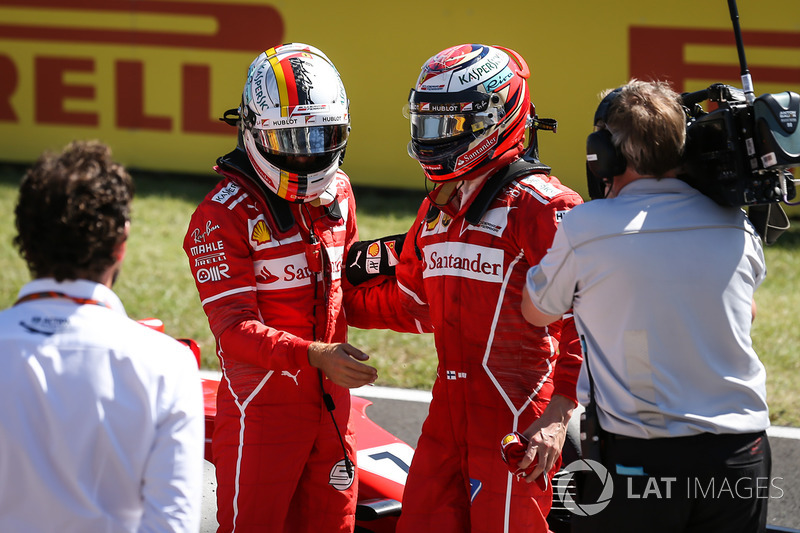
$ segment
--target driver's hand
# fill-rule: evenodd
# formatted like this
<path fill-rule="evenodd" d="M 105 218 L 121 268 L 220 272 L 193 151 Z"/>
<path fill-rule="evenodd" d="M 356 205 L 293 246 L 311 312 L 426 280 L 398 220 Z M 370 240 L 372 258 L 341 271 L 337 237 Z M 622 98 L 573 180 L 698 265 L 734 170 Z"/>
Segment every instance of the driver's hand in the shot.
<path fill-rule="evenodd" d="M 361 362 L 369 359 L 368 355 L 348 343 L 331 343 L 313 342 L 308 349 L 309 363 L 323 372 L 333 382 L 343 387 L 354 388 L 373 383 L 377 378 L 377 370 L 372 367 Z"/>

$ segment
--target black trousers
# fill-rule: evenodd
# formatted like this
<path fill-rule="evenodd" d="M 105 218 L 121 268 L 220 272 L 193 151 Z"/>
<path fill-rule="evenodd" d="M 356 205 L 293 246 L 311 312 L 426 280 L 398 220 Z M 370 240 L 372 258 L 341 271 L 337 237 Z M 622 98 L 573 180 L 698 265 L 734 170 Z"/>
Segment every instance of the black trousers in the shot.
<path fill-rule="evenodd" d="M 637 439 L 608 435 L 603 440 L 603 464 L 609 476 L 604 480 L 602 469 L 578 472 L 576 476 L 578 513 L 588 516 L 573 516 L 573 532 L 600 532 L 617 533 L 630 531 L 656 533 L 702 532 L 749 533 L 765 531 L 771 484 L 771 452 L 765 431 L 757 433 L 719 435 L 703 434 L 697 436 L 654 439 Z M 613 495 L 608 485 L 608 480 L 613 481 Z"/>

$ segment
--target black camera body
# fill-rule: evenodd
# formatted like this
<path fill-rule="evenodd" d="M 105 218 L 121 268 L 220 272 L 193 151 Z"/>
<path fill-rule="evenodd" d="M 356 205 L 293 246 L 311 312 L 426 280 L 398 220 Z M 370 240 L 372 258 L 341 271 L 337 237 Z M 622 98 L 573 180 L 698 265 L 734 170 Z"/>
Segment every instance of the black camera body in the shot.
<path fill-rule="evenodd" d="M 683 94 L 682 99 L 688 115 L 683 179 L 723 206 L 751 206 L 791 201 L 796 195 L 793 175 L 785 169 L 800 165 L 800 129 L 797 124 L 800 113 L 800 95 L 789 91 L 758 96 L 752 103 L 748 102 L 743 91 L 731 86 L 717 83 L 704 90 Z M 699 104 L 705 100 L 717 104 L 717 108 L 707 113 Z"/>

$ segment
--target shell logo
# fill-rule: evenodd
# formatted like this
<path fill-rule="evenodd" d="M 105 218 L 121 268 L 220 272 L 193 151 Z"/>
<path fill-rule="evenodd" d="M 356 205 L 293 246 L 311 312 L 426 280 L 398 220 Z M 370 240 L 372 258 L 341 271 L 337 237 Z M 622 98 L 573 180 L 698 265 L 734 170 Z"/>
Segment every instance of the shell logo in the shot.
<path fill-rule="evenodd" d="M 519 441 L 518 437 L 514 434 L 513 433 L 505 436 L 502 440 L 502 446 L 505 446 L 510 443 L 515 441 Z"/>
<path fill-rule="evenodd" d="M 380 243 L 378 242 L 374 242 L 368 247 L 367 252 L 368 256 L 373 257 L 379 256 L 380 254 Z"/>
<path fill-rule="evenodd" d="M 255 241 L 258 245 L 262 245 L 266 243 L 271 241 L 271 234 L 266 224 L 263 220 L 259 220 L 253 228 L 251 236 L 251 240 Z"/>

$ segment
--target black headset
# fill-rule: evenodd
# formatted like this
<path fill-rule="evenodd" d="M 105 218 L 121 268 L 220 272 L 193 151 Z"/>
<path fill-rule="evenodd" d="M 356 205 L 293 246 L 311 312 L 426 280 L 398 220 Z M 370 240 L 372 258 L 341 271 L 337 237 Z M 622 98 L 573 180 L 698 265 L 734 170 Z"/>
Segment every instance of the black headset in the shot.
<path fill-rule="evenodd" d="M 604 128 L 590 134 L 587 138 L 586 150 L 587 156 L 586 166 L 588 190 L 591 199 L 598 199 L 606 197 L 606 189 L 612 185 L 614 177 L 623 173 L 628 165 L 624 156 L 613 143 L 611 133 Z M 606 95 L 600 103 L 595 113 L 593 124 L 595 125 L 600 121 L 606 124 L 609 107 L 623 89 L 618 87 Z"/>

